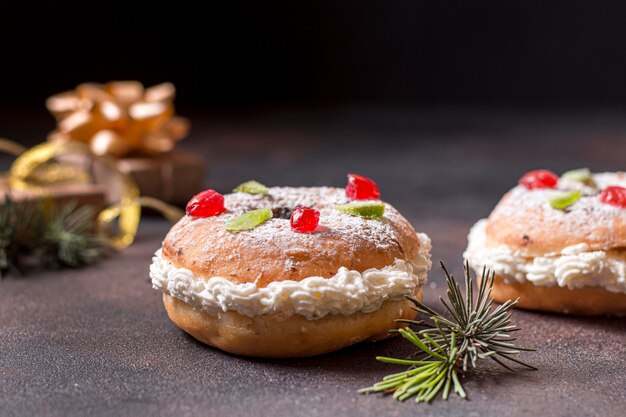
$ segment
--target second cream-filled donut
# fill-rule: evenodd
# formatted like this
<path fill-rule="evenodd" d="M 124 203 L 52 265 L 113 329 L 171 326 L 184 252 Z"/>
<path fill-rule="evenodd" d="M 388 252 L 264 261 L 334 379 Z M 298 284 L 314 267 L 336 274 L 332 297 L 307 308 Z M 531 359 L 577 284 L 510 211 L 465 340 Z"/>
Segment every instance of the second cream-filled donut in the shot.
<path fill-rule="evenodd" d="M 485 266 L 495 272 L 496 276 L 493 293 L 496 300 L 502 302 L 520 297 L 520 308 L 587 315 L 607 314 L 626 315 L 626 175 L 622 172 L 593 174 L 585 170 L 574 170 L 559 177 L 548 171 L 541 170 L 531 172 L 522 177 L 519 184 L 505 195 L 487 218 L 477 222 L 470 231 L 465 257 L 477 272 Z"/>

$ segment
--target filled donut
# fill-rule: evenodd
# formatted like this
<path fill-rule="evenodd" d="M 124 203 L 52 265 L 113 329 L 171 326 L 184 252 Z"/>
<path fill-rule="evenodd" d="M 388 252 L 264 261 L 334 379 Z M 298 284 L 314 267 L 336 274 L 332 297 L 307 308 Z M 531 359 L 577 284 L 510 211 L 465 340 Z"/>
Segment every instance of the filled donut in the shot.
<path fill-rule="evenodd" d="M 567 172 L 559 178 L 553 172 L 542 170 L 529 172 L 521 178 L 519 184 L 504 196 L 487 219 L 480 220 L 471 229 L 464 257 L 476 271 L 481 271 L 485 266 L 495 272 L 496 278 L 493 291 L 494 298 L 499 302 L 520 297 L 518 306 L 522 308 L 587 315 L 626 315 L 626 174 L 621 172 L 592 174 L 587 168 Z"/>
<path fill-rule="evenodd" d="M 186 216 L 173 227 L 154 257 L 150 270 L 153 286 L 163 292 L 163 300 L 169 316 L 176 325 L 200 341 L 235 354 L 266 357 L 310 356 L 332 351 L 365 340 L 375 340 L 387 337 L 390 329 L 398 327 L 397 319 L 410 319 L 416 315 L 406 295 L 421 299 L 421 289 L 430 268 L 430 239 L 424 234 L 416 233 L 410 223 L 392 206 L 379 200 L 378 188 L 368 178 L 351 175 L 347 189 L 323 187 L 304 188 L 278 187 L 267 188 L 256 182 L 243 183 L 234 193 L 223 196 L 210 189 L 200 194 L 189 203 Z"/>

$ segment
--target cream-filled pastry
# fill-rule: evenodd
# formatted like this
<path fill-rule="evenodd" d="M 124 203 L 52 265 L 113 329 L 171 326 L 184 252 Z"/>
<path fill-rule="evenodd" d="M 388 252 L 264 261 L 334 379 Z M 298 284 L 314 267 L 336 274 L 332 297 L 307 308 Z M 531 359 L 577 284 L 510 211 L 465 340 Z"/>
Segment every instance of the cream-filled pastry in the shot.
<path fill-rule="evenodd" d="M 626 315 L 626 174 L 620 172 L 594 174 L 585 169 L 566 172 L 561 178 L 546 170 L 532 171 L 521 177 L 519 184 L 504 196 L 487 219 L 479 220 L 471 229 L 464 257 L 477 272 L 486 266 L 496 274 L 493 294 L 495 299 L 500 302 L 520 297 L 519 308 L 589 315 L 607 314 Z"/>
<path fill-rule="evenodd" d="M 417 233 L 406 219 L 393 207 L 379 200 L 378 188 L 367 178 L 351 175 L 347 190 L 325 187 L 304 188 L 278 187 L 267 188 L 257 183 L 244 184 L 233 193 L 222 196 L 210 189 L 193 198 L 188 207 L 188 214 L 173 227 L 154 257 L 150 270 L 153 286 L 162 291 L 165 306 L 172 321 L 198 340 L 232 353 L 253 356 L 278 357 L 310 356 L 335 350 L 363 340 L 375 340 L 387 337 L 389 329 L 400 326 L 395 320 L 413 318 L 415 313 L 407 296 L 421 299 L 421 286 L 425 283 L 430 265 L 430 240 L 425 234 Z"/>

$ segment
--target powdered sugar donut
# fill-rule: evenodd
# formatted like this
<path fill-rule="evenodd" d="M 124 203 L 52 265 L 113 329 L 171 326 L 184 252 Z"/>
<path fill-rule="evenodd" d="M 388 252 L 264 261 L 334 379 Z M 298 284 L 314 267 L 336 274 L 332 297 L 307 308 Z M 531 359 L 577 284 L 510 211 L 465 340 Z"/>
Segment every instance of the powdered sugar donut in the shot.
<path fill-rule="evenodd" d="M 473 227 L 468 237 L 469 243 L 464 255 L 474 269 L 480 272 L 484 265 L 497 273 L 493 296 L 498 302 L 520 297 L 519 306 L 523 308 L 590 315 L 601 314 L 626 314 L 626 209 L 626 175 L 622 172 L 593 174 L 583 170 L 558 178 L 554 176 L 541 178 L 531 172 L 520 180 L 520 184 L 506 194 L 487 219 L 480 220 Z"/>
<path fill-rule="evenodd" d="M 424 234 L 418 234 L 396 209 L 385 203 L 383 217 L 375 219 L 346 214 L 335 207 L 348 202 L 344 189 L 324 187 L 306 188 L 272 187 L 264 194 L 233 193 L 224 196 L 224 213 L 202 218 L 187 215 L 171 229 L 153 260 L 150 273 L 153 285 L 164 292 L 164 303 L 172 321 L 200 341 L 232 353 L 254 356 L 279 357 L 308 356 L 331 351 L 367 339 L 373 340 L 386 337 L 390 328 L 397 327 L 396 319 L 415 317 L 407 295 L 421 298 L 421 286 L 426 280 L 430 265 L 430 239 Z M 226 229 L 225 222 L 256 209 L 272 209 L 272 218 L 250 229 L 235 233 Z M 293 230 L 290 221 L 290 213 L 301 205 L 318 211 L 319 225 L 312 233 L 299 233 Z"/>

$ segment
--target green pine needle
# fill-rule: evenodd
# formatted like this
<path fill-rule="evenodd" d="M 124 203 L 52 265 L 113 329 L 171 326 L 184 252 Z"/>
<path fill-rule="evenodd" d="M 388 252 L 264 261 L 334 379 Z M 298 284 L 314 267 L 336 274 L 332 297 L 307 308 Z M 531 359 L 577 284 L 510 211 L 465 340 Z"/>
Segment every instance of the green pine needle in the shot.
<path fill-rule="evenodd" d="M 39 258 L 45 265 L 58 267 L 63 266 L 74 267 L 93 263 L 103 255 L 104 244 L 95 233 L 94 227 L 95 211 L 91 206 L 78 207 L 74 200 L 60 207 L 49 201 L 37 203 L 29 202 L 14 202 L 8 196 L 0 201 L 0 278 L 8 271 L 17 272 L 20 259 L 28 256 Z"/>
<path fill-rule="evenodd" d="M 381 392 L 391 394 L 393 398 L 402 401 L 415 396 L 415 402 L 429 402 L 441 394 L 443 399 L 447 400 L 451 391 L 465 399 L 467 395 L 461 383 L 459 374 L 464 374 L 471 368 L 475 368 L 481 359 L 490 359 L 507 370 L 516 371 L 506 361 L 513 362 L 536 371 L 537 368 L 511 356 L 524 351 L 535 351 L 512 343 L 517 339 L 510 334 L 521 329 L 511 323 L 511 311 L 518 301 L 508 301 L 494 308 L 491 294 L 495 275 L 484 268 L 475 299 L 473 291 L 473 280 L 470 274 L 469 265 L 465 263 L 465 297 L 462 293 L 459 284 L 448 272 L 442 262 L 441 266 L 446 277 L 447 291 L 447 301 L 440 297 L 441 302 L 448 314 L 447 317 L 439 313 L 415 299 L 408 297 L 415 305 L 414 310 L 428 317 L 431 321 L 397 320 L 406 323 L 424 328 L 416 331 L 408 327 L 397 330 L 403 338 L 412 343 L 417 349 L 417 360 L 376 357 L 381 362 L 410 366 L 407 371 L 389 375 L 373 386 L 361 389 L 359 393 Z"/>
<path fill-rule="evenodd" d="M 46 212 L 45 224 L 41 240 L 38 246 L 41 248 L 43 261 L 46 265 L 56 267 L 64 266 L 71 267 L 76 267 L 93 263 L 101 257 L 103 242 L 94 232 L 94 226 L 95 210 L 90 206 L 84 206 L 76 208 L 76 202 L 70 202 L 60 207 L 54 206 Z"/>
<path fill-rule="evenodd" d="M 13 260 L 16 249 L 14 239 L 16 227 L 16 212 L 10 199 L 6 199 L 0 207 L 0 276 L 13 266 Z"/>

